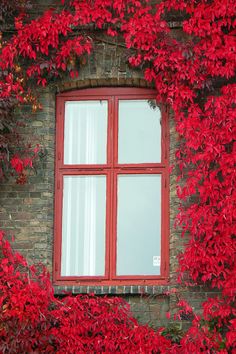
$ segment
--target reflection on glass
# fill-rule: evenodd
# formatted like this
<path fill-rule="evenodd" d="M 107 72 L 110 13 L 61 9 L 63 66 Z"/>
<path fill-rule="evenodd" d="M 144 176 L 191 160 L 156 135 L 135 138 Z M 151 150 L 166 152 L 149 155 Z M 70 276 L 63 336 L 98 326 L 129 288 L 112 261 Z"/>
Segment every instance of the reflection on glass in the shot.
<path fill-rule="evenodd" d="M 64 164 L 106 164 L 107 130 L 107 101 L 68 101 L 65 105 L 64 151 Z"/>
<path fill-rule="evenodd" d="M 97 176 L 64 176 L 63 204 L 62 231 L 62 253 L 61 272 L 62 276 L 93 276 L 104 275 L 105 267 L 105 226 L 106 204 L 106 177 L 101 175 Z"/>
<path fill-rule="evenodd" d="M 161 162 L 161 113 L 158 107 L 153 106 L 146 100 L 119 100 L 119 118 L 118 149 L 118 163 L 144 163 Z"/>
<path fill-rule="evenodd" d="M 118 175 L 118 204 L 117 227 L 117 275 L 160 275 L 161 238 L 161 175 L 153 174 L 147 175 Z"/>

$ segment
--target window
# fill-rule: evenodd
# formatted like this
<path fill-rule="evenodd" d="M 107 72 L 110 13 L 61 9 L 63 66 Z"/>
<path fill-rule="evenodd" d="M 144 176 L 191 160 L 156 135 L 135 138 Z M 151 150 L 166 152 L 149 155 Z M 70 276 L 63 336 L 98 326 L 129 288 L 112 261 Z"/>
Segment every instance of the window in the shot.
<path fill-rule="evenodd" d="M 83 90 L 57 95 L 57 137 L 56 162 L 55 229 L 54 278 L 56 284 L 92 284 L 96 285 L 155 284 L 161 283 L 167 278 L 168 272 L 168 136 L 166 108 L 160 108 L 156 103 L 154 90 L 145 89 L 114 88 L 100 88 Z"/>

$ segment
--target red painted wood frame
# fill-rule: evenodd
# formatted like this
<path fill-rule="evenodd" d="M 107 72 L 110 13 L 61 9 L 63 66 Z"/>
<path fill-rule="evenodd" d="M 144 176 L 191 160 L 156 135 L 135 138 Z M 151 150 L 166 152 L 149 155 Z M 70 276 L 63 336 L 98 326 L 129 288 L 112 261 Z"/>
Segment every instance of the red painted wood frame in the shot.
<path fill-rule="evenodd" d="M 150 89 L 136 88 L 97 88 L 95 89 L 86 89 L 59 94 L 57 97 L 56 108 L 56 125 L 55 196 L 54 251 L 54 263 L 53 276 L 54 284 L 59 285 L 149 285 L 166 284 L 168 280 L 169 268 L 169 167 L 168 163 L 169 159 L 169 142 L 168 111 L 166 106 L 158 106 L 161 110 L 161 128 L 162 133 L 161 142 L 161 163 L 125 164 L 118 164 L 118 103 L 119 99 L 125 100 L 146 99 L 155 99 L 156 95 L 155 91 Z M 116 245 L 117 213 L 117 176 L 121 174 L 158 174 L 162 175 L 161 184 L 161 261 L 160 275 L 130 276 L 116 276 Z M 63 197 L 63 176 L 67 175 L 102 175 L 106 176 L 106 231 L 105 272 L 104 276 L 61 276 L 62 213 Z M 67 165 L 64 164 L 64 134 L 65 102 L 70 101 L 88 101 L 91 100 L 107 100 L 108 104 L 107 159 L 107 164 Z"/>

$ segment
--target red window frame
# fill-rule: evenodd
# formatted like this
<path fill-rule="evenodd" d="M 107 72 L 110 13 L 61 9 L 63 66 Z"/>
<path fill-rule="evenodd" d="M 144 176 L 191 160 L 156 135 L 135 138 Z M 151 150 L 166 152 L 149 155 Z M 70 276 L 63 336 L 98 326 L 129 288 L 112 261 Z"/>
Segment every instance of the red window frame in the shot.
<path fill-rule="evenodd" d="M 169 142 L 168 111 L 166 106 L 159 106 L 161 113 L 161 125 L 162 129 L 161 146 L 161 163 L 122 164 L 118 164 L 118 100 L 141 99 L 156 99 L 156 91 L 151 89 L 137 88 L 97 88 L 95 89 L 86 89 L 68 92 L 57 95 L 56 104 L 56 148 L 55 171 L 55 212 L 54 235 L 54 258 L 53 279 L 55 285 L 151 285 L 166 284 L 169 272 L 169 157 Z M 161 262 L 160 275 L 137 276 L 116 276 L 116 226 L 117 204 L 117 174 L 161 174 L 162 178 L 161 197 Z M 106 175 L 107 179 L 106 206 L 106 225 L 105 276 L 91 276 L 87 277 L 81 276 L 61 276 L 60 271 L 61 260 L 62 222 L 63 180 L 63 175 Z M 107 164 L 71 165 L 65 165 L 63 153 L 64 147 L 64 133 L 65 101 L 75 101 L 77 100 L 108 100 L 108 106 L 107 157 Z"/>

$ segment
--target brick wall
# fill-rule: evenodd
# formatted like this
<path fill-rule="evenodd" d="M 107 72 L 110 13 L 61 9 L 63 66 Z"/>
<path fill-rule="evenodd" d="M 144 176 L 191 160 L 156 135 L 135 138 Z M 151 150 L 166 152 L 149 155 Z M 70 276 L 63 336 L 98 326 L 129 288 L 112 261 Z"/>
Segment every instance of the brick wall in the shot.
<path fill-rule="evenodd" d="M 54 121 L 55 107 L 55 93 L 50 93 L 45 91 L 42 97 L 42 102 L 44 106 L 44 110 L 34 115 L 29 108 L 23 112 L 26 118 L 26 127 L 19 130 L 24 136 L 25 141 L 38 142 L 43 146 L 47 154 L 45 159 L 39 162 L 36 173 L 32 173 L 29 177 L 29 183 L 22 185 L 17 185 L 13 179 L 6 182 L 1 185 L 0 194 L 0 217 L 1 227 L 10 235 L 14 235 L 16 240 L 15 247 L 27 257 L 31 261 L 45 263 L 51 270 L 52 256 L 52 252 L 51 248 L 52 242 L 53 218 L 54 171 L 54 145 L 55 125 Z M 15 117 L 19 120 L 22 112 L 18 112 Z"/>
<path fill-rule="evenodd" d="M 143 80 L 141 71 L 131 69 L 127 66 L 125 49 L 113 39 L 113 43 L 102 43 L 102 38 L 95 45 L 93 53 L 86 63 L 80 64 L 78 81 L 66 79 L 53 88 L 48 88 L 40 93 L 40 98 L 43 105 L 43 112 L 32 113 L 29 108 L 21 112 L 15 112 L 18 120 L 22 112 L 26 118 L 26 127 L 21 129 L 25 139 L 38 142 L 44 147 L 46 155 L 38 164 L 36 173 L 29 176 L 29 182 L 25 185 L 16 185 L 12 179 L 1 185 L 0 194 L 0 227 L 7 231 L 8 235 L 14 235 L 16 241 L 14 247 L 24 254 L 30 262 L 43 262 L 52 272 L 53 250 L 54 188 L 54 162 L 55 140 L 55 101 L 56 93 L 73 89 L 108 86 L 116 86 L 145 87 L 149 85 Z M 176 196 L 176 170 L 174 169 L 170 176 L 170 280 L 168 286 L 142 287 L 59 287 L 55 288 L 56 294 L 60 295 L 64 289 L 75 293 L 93 292 L 99 294 L 116 294 L 124 297 L 128 301 L 135 316 L 142 322 L 147 322 L 153 325 L 164 325 L 167 321 L 165 313 L 170 310 L 173 314 L 176 310 L 177 299 L 175 294 L 168 295 L 171 288 L 176 286 L 176 271 L 178 266 L 177 255 L 183 248 L 184 241 L 180 237 L 180 231 L 174 229 L 174 219 L 178 210 L 179 202 Z M 201 288 L 189 289 L 183 288 L 181 290 L 199 312 L 201 302 L 207 298 L 207 291 Z M 170 164 L 175 165 L 175 152 L 178 141 L 175 131 L 173 116 L 170 120 Z"/>

